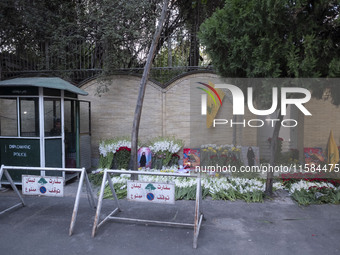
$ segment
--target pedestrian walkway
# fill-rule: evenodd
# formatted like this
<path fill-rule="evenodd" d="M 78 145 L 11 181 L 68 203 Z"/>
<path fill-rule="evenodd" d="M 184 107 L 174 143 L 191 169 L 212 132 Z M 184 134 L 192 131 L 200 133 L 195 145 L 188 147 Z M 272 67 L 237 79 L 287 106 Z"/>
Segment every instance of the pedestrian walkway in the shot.
<path fill-rule="evenodd" d="M 153 226 L 108 222 L 99 229 L 95 238 L 91 237 L 95 211 L 89 204 L 85 190 L 81 197 L 76 225 L 72 236 L 67 235 L 71 219 L 77 185 L 77 181 L 65 186 L 65 197 L 60 198 L 25 196 L 26 206 L 0 216 L 0 240 L 1 254 L 13 255 L 28 254 L 40 255 L 81 254 L 151 254 L 185 254 L 262 254 L 340 254 L 340 244 L 338 240 L 340 235 L 340 205 L 315 205 L 307 207 L 300 207 L 288 198 L 283 196 L 261 203 L 252 203 L 248 204 L 242 201 L 214 201 L 209 198 L 204 200 L 202 204 L 206 219 L 203 223 L 198 240 L 198 247 L 195 251 L 192 247 L 193 230 L 189 229 Z M 181 222 L 193 221 L 194 201 L 176 201 L 176 205 L 164 205 L 130 202 L 124 199 L 119 201 L 123 209 L 121 216 Z M 5 192 L 0 192 L 0 211 L 10 206 L 17 201 L 14 192 L 10 190 Z M 102 211 L 103 215 L 111 212 L 114 205 L 113 200 L 104 200 Z"/>

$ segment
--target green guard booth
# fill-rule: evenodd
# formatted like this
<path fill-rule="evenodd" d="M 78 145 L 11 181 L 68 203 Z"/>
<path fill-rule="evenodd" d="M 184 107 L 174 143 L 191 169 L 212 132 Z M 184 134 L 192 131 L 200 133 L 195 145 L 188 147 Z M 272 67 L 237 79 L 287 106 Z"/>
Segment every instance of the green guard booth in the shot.
<path fill-rule="evenodd" d="M 54 77 L 34 77 L 30 78 L 17 78 L 8 80 L 0 81 L 0 164 L 12 166 L 53 167 L 74 168 L 84 167 L 88 170 L 91 166 L 91 129 L 90 122 L 91 113 L 90 102 L 78 100 L 78 95 L 88 95 L 86 92 L 66 81 L 62 79 Z M 21 184 L 21 175 L 26 174 L 40 174 L 36 171 L 30 171 L 26 170 L 18 171 L 12 170 L 11 175 L 16 184 Z M 76 174 L 66 174 L 59 171 L 53 172 L 49 172 L 45 175 L 52 176 L 63 176 L 66 181 L 76 176 Z M 2 183 L 6 183 L 6 179 L 3 177 Z"/>

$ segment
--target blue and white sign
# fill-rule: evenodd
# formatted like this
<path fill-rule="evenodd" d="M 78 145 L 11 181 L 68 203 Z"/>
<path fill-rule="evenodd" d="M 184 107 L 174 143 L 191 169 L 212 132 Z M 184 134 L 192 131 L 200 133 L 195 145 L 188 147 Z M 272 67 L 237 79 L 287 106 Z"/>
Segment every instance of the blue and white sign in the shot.
<path fill-rule="evenodd" d="M 63 197 L 64 182 L 64 178 L 63 177 L 55 176 L 44 176 L 26 175 L 22 175 L 22 193 L 25 195 L 37 195 L 48 196 Z"/>
<path fill-rule="evenodd" d="M 127 199 L 130 201 L 147 202 L 154 203 L 171 204 L 175 204 L 175 185 L 166 183 L 154 183 L 134 181 L 127 181 Z"/>

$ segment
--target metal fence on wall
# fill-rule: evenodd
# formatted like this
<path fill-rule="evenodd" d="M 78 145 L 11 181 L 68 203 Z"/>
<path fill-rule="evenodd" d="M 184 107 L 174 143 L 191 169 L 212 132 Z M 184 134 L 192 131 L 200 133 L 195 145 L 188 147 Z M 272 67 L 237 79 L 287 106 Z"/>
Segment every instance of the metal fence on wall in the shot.
<path fill-rule="evenodd" d="M 129 62 L 127 55 L 126 61 L 120 61 L 118 65 L 108 67 L 110 59 L 106 59 L 107 47 L 101 42 L 95 42 L 80 40 L 71 42 L 62 50 L 58 50 L 54 45 L 43 42 L 33 49 L 18 52 L 9 46 L 0 48 L 0 74 L 1 80 L 22 76 L 56 76 L 64 78 L 78 84 L 88 79 L 98 76 L 109 69 L 109 74 L 121 73 L 134 74 L 142 74 L 143 70 L 143 64 L 147 56 L 147 52 L 136 51 L 131 53 L 131 59 L 136 59 Z M 189 71 L 211 69 L 210 62 L 205 53 L 204 48 L 199 46 L 200 61 L 198 65 L 190 66 L 189 62 L 190 46 L 190 35 L 185 34 L 166 38 L 162 38 L 164 43 L 154 60 L 150 77 L 162 84 L 164 84 L 173 78 Z"/>

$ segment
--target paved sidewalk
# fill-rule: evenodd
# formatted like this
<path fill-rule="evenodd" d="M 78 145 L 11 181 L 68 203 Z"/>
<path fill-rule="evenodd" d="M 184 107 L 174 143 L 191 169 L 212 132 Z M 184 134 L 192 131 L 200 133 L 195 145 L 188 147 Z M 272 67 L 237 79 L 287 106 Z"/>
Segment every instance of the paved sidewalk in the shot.
<path fill-rule="evenodd" d="M 198 240 L 198 246 L 196 250 L 192 248 L 193 234 L 193 229 L 138 225 L 108 222 L 98 229 L 96 237 L 92 239 L 91 234 L 95 212 L 89 205 L 85 191 L 81 197 L 76 225 L 72 237 L 68 236 L 68 232 L 76 193 L 77 182 L 65 186 L 65 197 L 61 198 L 40 197 L 24 196 L 27 206 L 0 216 L 0 254 L 14 255 L 29 254 L 41 255 L 66 254 L 146 254 L 150 255 L 183 254 L 262 254 L 340 254 L 340 205 L 318 205 L 306 207 L 300 207 L 288 198 L 283 196 L 264 203 L 252 203 L 248 204 L 242 201 L 231 202 L 227 201 L 214 201 L 208 198 L 202 204 L 206 219 L 203 223 Z M 126 200 L 120 200 L 123 211 L 121 216 L 192 223 L 194 215 L 194 201 L 176 201 L 176 205 L 154 205 L 130 202 Z M 14 204 L 19 201 L 12 190 L 5 192 L 0 192 L 0 211 Z M 110 200 L 103 200 L 102 217 L 113 210 L 114 202 Z"/>

